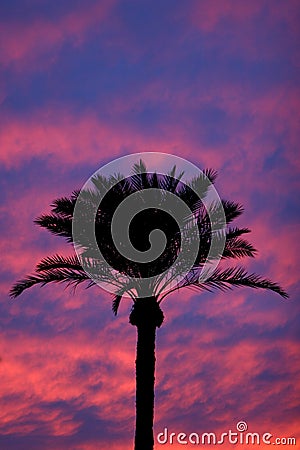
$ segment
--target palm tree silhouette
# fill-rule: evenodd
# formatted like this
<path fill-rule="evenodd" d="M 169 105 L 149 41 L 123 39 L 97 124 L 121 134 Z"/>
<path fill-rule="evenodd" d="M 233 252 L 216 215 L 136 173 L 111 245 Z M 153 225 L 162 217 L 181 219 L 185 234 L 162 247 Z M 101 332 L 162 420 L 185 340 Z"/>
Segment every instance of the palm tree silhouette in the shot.
<path fill-rule="evenodd" d="M 112 304 L 112 310 L 116 316 L 121 301 L 124 296 L 130 297 L 133 303 L 128 322 L 137 327 L 136 377 L 136 409 L 135 450 L 152 450 L 154 446 L 153 426 L 154 414 L 155 352 L 156 329 L 162 325 L 164 316 L 160 306 L 163 299 L 173 291 L 188 287 L 201 291 L 218 289 L 224 291 L 235 286 L 244 286 L 272 290 L 287 299 L 287 294 L 278 284 L 238 267 L 216 269 L 204 279 L 199 276 L 208 257 L 213 234 L 218 227 L 219 215 L 218 206 L 211 204 L 211 211 L 206 211 L 201 200 L 207 195 L 211 184 L 215 182 L 216 172 L 210 169 L 193 179 L 188 184 L 181 181 L 182 173 L 175 177 L 176 165 L 167 175 L 148 172 L 141 159 L 133 168 L 133 174 L 125 179 L 121 174 L 109 177 L 97 176 L 91 178 L 96 190 L 84 192 L 85 210 L 88 218 L 92 208 L 99 206 L 94 223 L 96 242 L 101 250 L 102 260 L 84 230 L 77 238 L 78 242 L 74 242 L 72 227 L 75 206 L 80 194 L 77 190 L 69 197 L 59 198 L 52 203 L 52 214 L 45 214 L 36 219 L 35 223 L 56 235 L 63 236 L 70 243 L 79 244 L 84 252 L 67 257 L 58 255 L 47 257 L 37 264 L 35 273 L 19 281 L 11 288 L 10 295 L 15 298 L 25 290 L 36 284 L 45 285 L 49 283 L 65 283 L 69 286 L 76 286 L 85 281 L 91 286 L 103 281 L 114 286 L 115 292 Z M 176 266 L 176 261 L 181 249 L 181 241 L 187 238 L 193 247 L 193 235 L 183 236 L 173 218 L 160 208 L 151 208 L 136 215 L 129 229 L 130 238 L 133 246 L 141 252 L 145 251 L 150 247 L 148 237 L 151 230 L 159 228 L 165 233 L 167 242 L 164 250 L 154 262 L 135 262 L 118 252 L 111 235 L 111 226 L 113 214 L 122 201 L 132 194 L 139 193 L 151 188 L 157 189 L 157 201 L 160 205 L 165 203 L 164 193 L 168 192 L 181 199 L 188 206 L 196 220 L 200 243 L 195 260 L 188 272 L 184 262 Z M 228 225 L 243 212 L 242 205 L 222 199 L 221 204 L 226 218 L 225 245 L 221 255 L 216 252 L 209 258 L 233 259 L 245 257 L 254 257 L 257 250 L 242 236 L 250 232 L 248 228 L 233 228 Z M 149 296 L 140 296 L 140 281 L 148 277 L 152 277 L 149 283 Z M 159 275 L 169 267 L 173 268 L 172 277 L 165 280 Z M 201 199 L 192 188 L 196 186 L 200 187 Z M 115 270 L 107 270 L 104 260 Z M 126 281 L 117 274 L 126 275 Z M 107 192 L 103 197 L 103 191 Z"/>

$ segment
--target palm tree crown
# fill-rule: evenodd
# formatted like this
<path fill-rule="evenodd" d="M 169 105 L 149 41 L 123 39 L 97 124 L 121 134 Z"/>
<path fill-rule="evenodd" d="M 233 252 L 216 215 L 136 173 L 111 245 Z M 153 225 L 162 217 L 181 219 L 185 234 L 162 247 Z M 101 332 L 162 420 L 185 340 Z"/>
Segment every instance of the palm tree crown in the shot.
<path fill-rule="evenodd" d="M 34 273 L 17 282 L 10 291 L 11 297 L 17 297 L 25 290 L 36 284 L 44 285 L 55 282 L 75 287 L 85 281 L 88 287 L 97 284 L 97 279 L 116 286 L 112 307 L 113 311 L 116 315 L 121 300 L 124 295 L 130 296 L 134 303 L 139 296 L 139 283 L 142 278 L 156 276 L 156 282 L 152 283 L 150 294 L 156 296 L 158 303 L 168 294 L 174 290 L 189 287 L 197 290 L 230 289 L 234 286 L 269 289 L 287 299 L 287 294 L 278 284 L 263 278 L 240 267 L 213 270 L 202 283 L 199 275 L 208 256 L 212 241 L 213 229 L 218 231 L 218 221 L 220 221 L 219 206 L 212 204 L 208 212 L 193 188 L 197 186 L 203 199 L 207 193 L 211 184 L 216 180 L 216 172 L 210 169 L 193 179 L 188 184 L 181 181 L 182 173 L 175 177 L 176 166 L 166 175 L 148 172 L 143 162 L 133 165 L 133 174 L 126 178 L 119 174 L 106 178 L 99 175 L 92 178 L 95 189 L 84 192 L 82 196 L 87 214 L 95 205 L 99 206 L 95 219 L 95 233 L 97 244 L 101 249 L 102 256 L 115 271 L 108 270 L 88 237 L 83 230 L 76 243 L 72 231 L 74 211 L 80 192 L 75 190 L 70 197 L 63 197 L 55 200 L 51 206 L 53 211 L 49 214 L 44 214 L 36 219 L 35 223 L 56 235 L 62 236 L 70 243 L 79 244 L 84 251 L 79 255 L 65 256 L 55 255 L 44 258 L 37 265 Z M 187 274 L 185 265 L 176 266 L 176 259 L 180 252 L 182 236 L 175 220 L 159 208 L 151 208 L 136 215 L 129 231 L 132 244 L 140 251 L 145 251 L 149 245 L 147 237 L 152 229 L 161 229 L 166 236 L 167 242 L 165 250 L 158 259 L 150 263 L 135 262 L 121 255 L 115 247 L 111 234 L 111 224 L 114 211 L 129 196 L 151 188 L 157 189 L 158 194 L 157 203 L 164 203 L 164 192 L 170 192 L 180 199 L 187 205 L 196 221 L 201 244 L 194 262 Z M 243 213 L 242 205 L 222 199 L 221 204 L 226 219 L 225 244 L 221 255 L 215 253 L 209 258 L 234 259 L 255 256 L 256 250 L 243 236 L 251 231 L 247 228 L 230 227 L 231 222 Z M 158 275 L 172 265 L 175 267 L 173 279 L 177 279 L 184 272 L 183 277 L 169 289 L 167 283 L 171 280 L 163 281 Z M 116 274 L 127 275 L 133 280 L 129 283 Z M 189 234 L 190 245 L 193 246 L 193 235 Z M 221 223 L 219 229 L 225 225 Z"/>

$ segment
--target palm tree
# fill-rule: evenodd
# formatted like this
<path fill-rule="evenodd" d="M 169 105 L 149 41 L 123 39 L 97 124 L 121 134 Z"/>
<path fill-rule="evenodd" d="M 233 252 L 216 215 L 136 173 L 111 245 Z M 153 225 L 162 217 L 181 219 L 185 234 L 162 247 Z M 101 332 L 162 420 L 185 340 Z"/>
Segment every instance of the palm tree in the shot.
<path fill-rule="evenodd" d="M 128 322 L 137 327 L 136 382 L 136 409 L 135 450 L 152 450 L 154 446 L 153 427 L 154 409 L 155 357 L 156 329 L 162 325 L 164 317 L 161 307 L 162 300 L 173 291 L 188 287 L 198 291 L 218 289 L 224 291 L 235 286 L 244 286 L 272 290 L 287 299 L 287 294 L 278 284 L 238 267 L 219 268 L 207 273 L 205 277 L 201 276 L 206 260 L 254 257 L 257 250 L 242 236 L 250 232 L 248 228 L 230 227 L 231 222 L 243 213 L 242 205 L 234 202 L 222 200 L 221 205 L 226 220 L 225 229 L 220 218 L 220 205 L 212 204 L 209 212 L 204 206 L 202 200 L 207 194 L 216 177 L 216 172 L 210 169 L 186 183 L 181 182 L 182 174 L 175 176 L 176 166 L 166 175 L 148 172 L 143 162 L 134 165 L 132 175 L 126 178 L 119 174 L 110 177 L 94 176 L 92 180 L 96 190 L 87 190 L 82 193 L 76 191 L 69 197 L 59 198 L 52 203 L 52 214 L 45 214 L 36 219 L 35 223 L 56 235 L 63 236 L 67 241 L 81 247 L 81 252 L 68 257 L 57 255 L 46 257 L 37 264 L 35 273 L 17 282 L 10 291 L 11 297 L 17 297 L 25 290 L 36 284 L 45 285 L 49 283 L 65 283 L 69 286 L 76 286 L 82 282 L 88 282 L 88 287 L 102 282 L 112 284 L 115 293 L 112 303 L 112 310 L 116 316 L 122 298 L 130 297 L 133 303 Z M 140 193 L 153 187 L 158 193 L 157 202 L 161 205 L 166 203 L 165 192 L 170 193 L 183 201 L 192 212 L 191 216 L 195 221 L 200 240 L 192 267 L 188 268 L 184 261 L 175 265 L 181 250 L 181 240 L 187 240 L 191 248 L 195 243 L 193 233 L 183 234 L 174 220 L 161 208 L 151 208 L 135 216 L 129 232 L 132 243 L 140 252 L 146 251 L 149 246 L 148 236 L 151 230 L 159 228 L 165 233 L 167 241 L 165 249 L 154 262 L 135 262 L 118 252 L 111 235 L 111 225 L 114 212 L 124 199 L 133 194 Z M 101 250 L 101 258 L 85 229 L 74 238 L 72 231 L 75 207 L 80 198 L 84 204 L 85 220 L 90 220 L 92 210 L 96 207 L 97 211 L 94 222 L 94 227 L 97 245 Z M 213 236 L 224 240 L 224 249 L 220 252 L 210 253 Z M 141 294 L 141 280 L 150 279 L 147 287 L 149 295 Z M 171 266 L 173 274 L 167 280 L 159 275 Z M 200 187 L 201 198 L 195 193 L 194 186 Z"/>

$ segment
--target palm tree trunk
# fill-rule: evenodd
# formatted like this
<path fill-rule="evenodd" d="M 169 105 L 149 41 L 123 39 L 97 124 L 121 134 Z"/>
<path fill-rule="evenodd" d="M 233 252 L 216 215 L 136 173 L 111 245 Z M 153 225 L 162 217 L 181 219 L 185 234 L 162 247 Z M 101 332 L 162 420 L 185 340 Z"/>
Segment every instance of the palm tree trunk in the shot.
<path fill-rule="evenodd" d="M 154 395 L 155 373 L 155 346 L 156 328 L 162 324 L 163 318 L 163 314 L 157 302 L 155 297 L 142 298 L 137 300 L 130 315 L 130 324 L 137 326 L 137 341 L 136 364 L 136 418 L 135 441 L 134 450 L 153 450 L 154 446 L 153 424 L 154 418 Z"/>
<path fill-rule="evenodd" d="M 154 394 L 155 372 L 155 341 L 156 327 L 149 323 L 149 326 L 137 325 L 137 342 L 136 365 L 136 419 L 135 442 L 135 450 L 153 450 L 154 446 L 153 426 L 154 414 Z"/>

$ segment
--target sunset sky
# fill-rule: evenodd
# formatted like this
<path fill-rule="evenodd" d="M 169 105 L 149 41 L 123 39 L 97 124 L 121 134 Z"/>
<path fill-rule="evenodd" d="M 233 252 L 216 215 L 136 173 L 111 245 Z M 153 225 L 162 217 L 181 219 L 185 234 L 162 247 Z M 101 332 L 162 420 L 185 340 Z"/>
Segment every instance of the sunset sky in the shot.
<path fill-rule="evenodd" d="M 155 435 L 167 427 L 172 432 L 223 432 L 236 429 L 237 421 L 246 421 L 250 432 L 270 433 L 275 437 L 296 437 L 300 446 L 300 401 L 299 208 L 300 4 L 298 0 L 161 0 L 77 0 L 71 1 L 2 0 L 0 8 L 0 85 L 1 223 L 0 246 L 1 258 L 0 349 L 0 450 L 124 450 L 132 448 L 135 408 L 135 357 L 136 329 L 127 322 L 131 304 L 125 299 L 116 318 L 111 312 L 111 295 L 97 287 L 87 290 L 80 286 L 74 293 L 60 285 L 31 288 L 14 301 L 9 298 L 8 291 L 13 283 L 32 271 L 41 258 L 55 253 L 72 254 L 74 249 L 61 238 L 51 235 L 32 222 L 36 217 L 49 211 L 52 201 L 77 189 L 101 166 L 117 157 L 140 152 L 163 152 L 186 158 L 200 168 L 215 168 L 218 172 L 216 187 L 221 197 L 243 204 L 245 211 L 234 225 L 250 228 L 249 241 L 259 250 L 257 258 L 236 263 L 280 283 L 288 292 L 291 299 L 285 300 L 274 293 L 241 288 L 225 293 L 197 293 L 187 290 L 173 294 L 161 304 L 167 319 L 157 334 L 157 357 L 155 411 Z M 156 445 L 156 449 L 180 449 L 182 445 Z M 224 450 L 245 446 L 222 444 Z"/>

